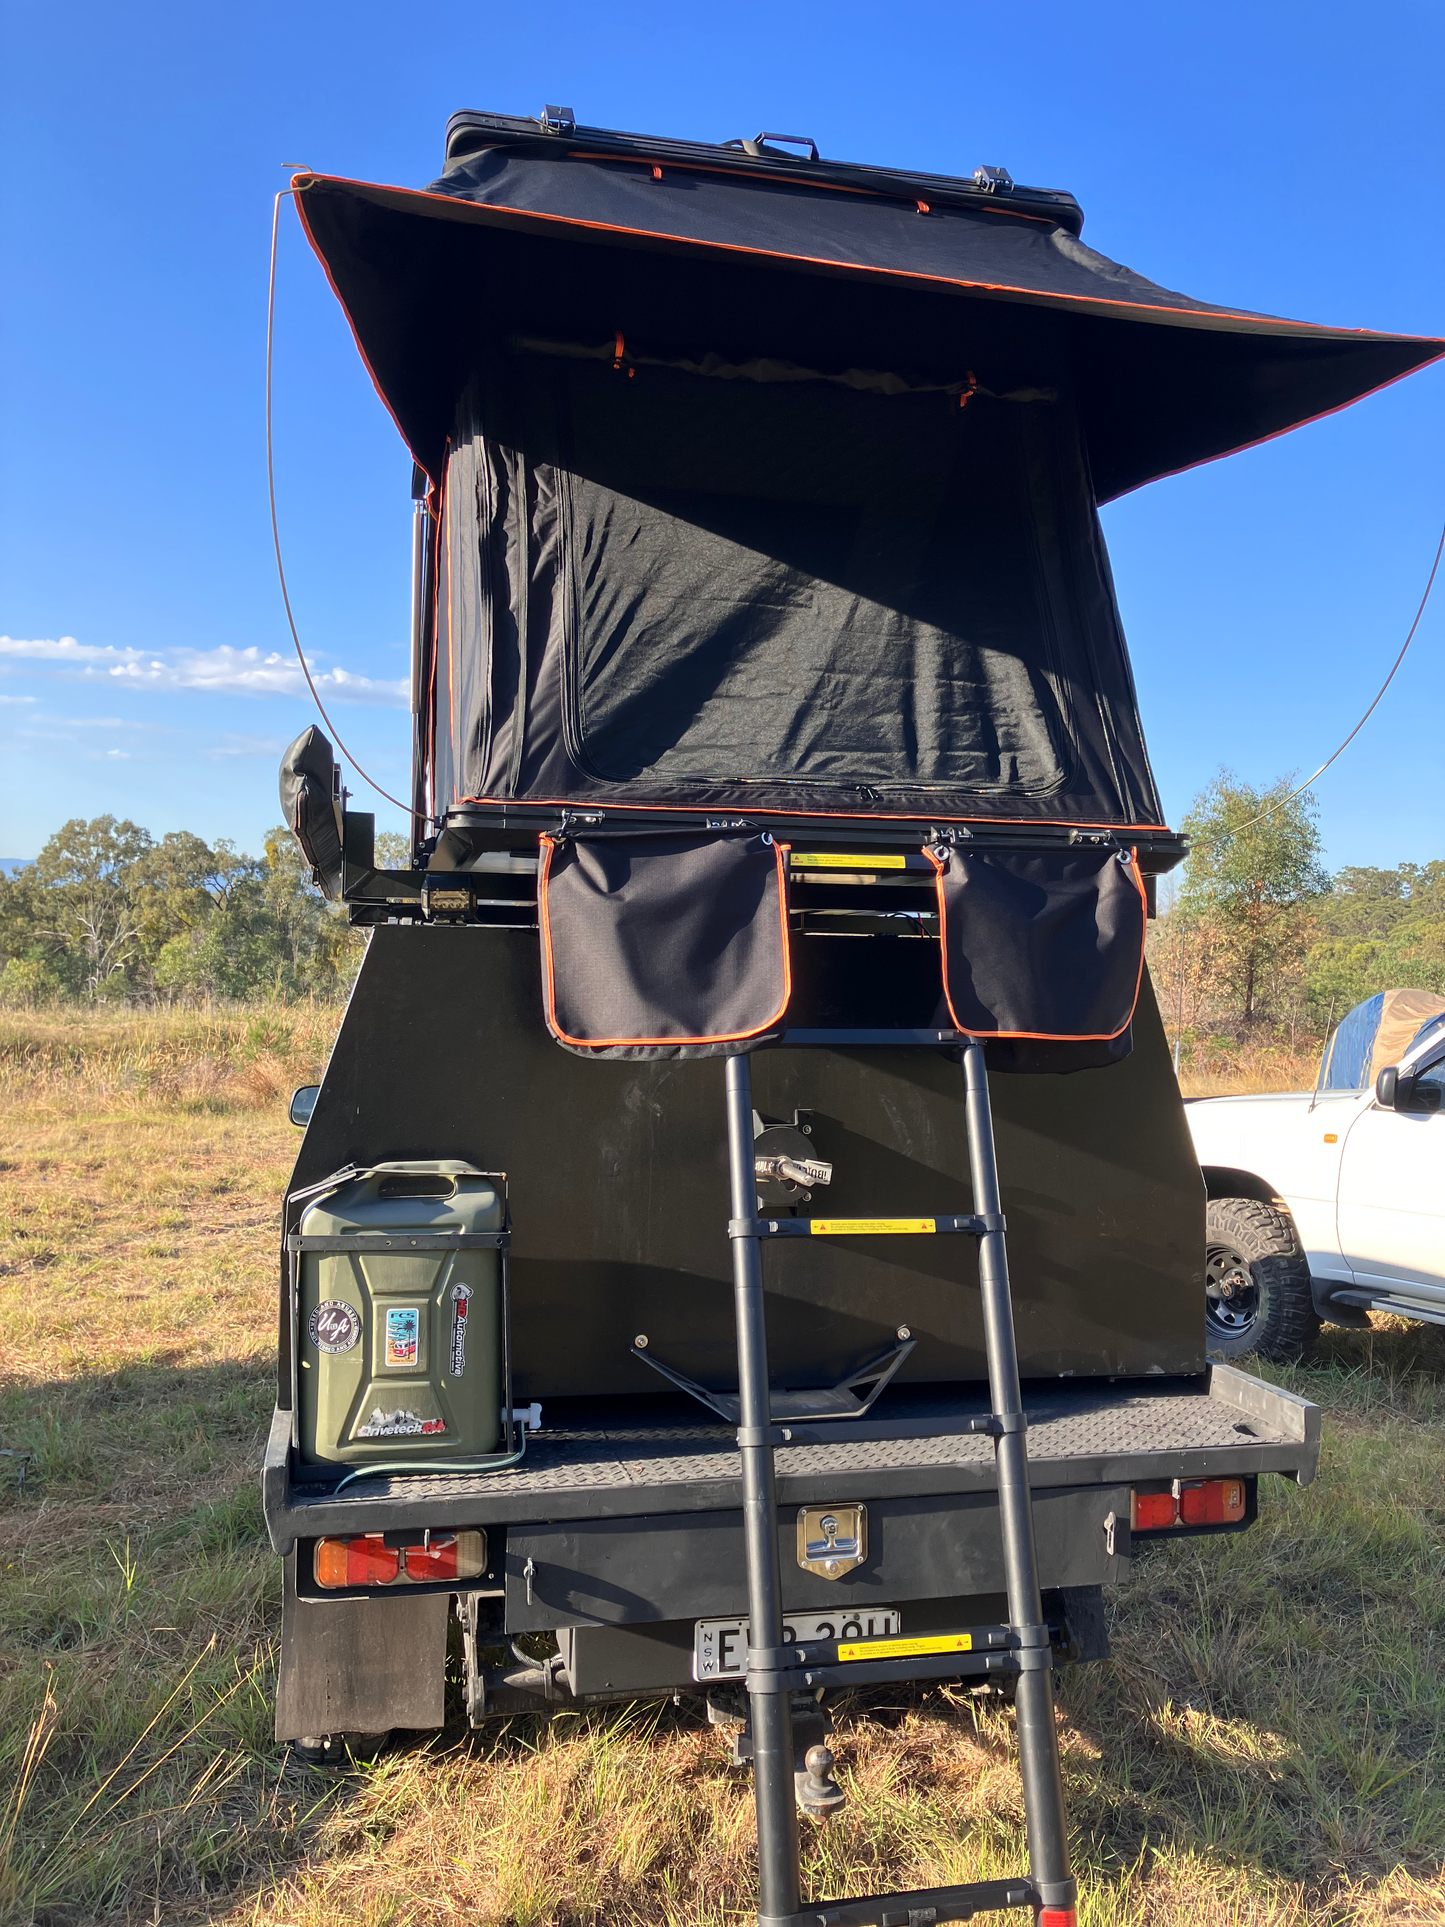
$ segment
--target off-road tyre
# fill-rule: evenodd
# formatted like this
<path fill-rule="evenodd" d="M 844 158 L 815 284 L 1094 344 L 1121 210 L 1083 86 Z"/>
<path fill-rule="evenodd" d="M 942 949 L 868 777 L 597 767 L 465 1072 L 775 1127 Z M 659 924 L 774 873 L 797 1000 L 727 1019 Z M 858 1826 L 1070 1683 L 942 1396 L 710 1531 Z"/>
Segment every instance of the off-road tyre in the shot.
<path fill-rule="evenodd" d="M 353 1769 L 359 1762 L 369 1762 L 383 1750 L 390 1738 L 390 1733 L 367 1735 L 357 1733 L 306 1737 L 291 1742 L 291 1753 L 298 1764 L 316 1771 L 341 1772 Z"/>
<path fill-rule="evenodd" d="M 1207 1348 L 1211 1355 L 1228 1360 L 1253 1354 L 1275 1363 L 1295 1363 L 1307 1357 L 1313 1348 L 1322 1322 L 1314 1307 L 1309 1267 L 1289 1216 L 1269 1205 L 1248 1198 L 1226 1198 L 1209 1201 L 1206 1216 L 1207 1275 L 1212 1287 L 1218 1279 L 1233 1283 L 1234 1295 L 1226 1300 L 1211 1288 L 1206 1300 Z M 1247 1274 L 1249 1284 L 1241 1289 L 1237 1281 L 1240 1270 Z"/>

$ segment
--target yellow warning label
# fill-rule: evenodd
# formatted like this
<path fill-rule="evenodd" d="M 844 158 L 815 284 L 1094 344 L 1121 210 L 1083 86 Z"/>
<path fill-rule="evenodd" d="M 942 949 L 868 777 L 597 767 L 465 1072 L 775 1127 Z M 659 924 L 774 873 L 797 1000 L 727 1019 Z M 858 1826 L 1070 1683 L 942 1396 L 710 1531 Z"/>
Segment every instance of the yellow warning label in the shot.
<path fill-rule="evenodd" d="M 896 854 L 877 854 L 869 855 L 826 852 L 810 853 L 792 853 L 791 864 L 794 868 L 862 870 L 901 869 L 906 868 L 906 857 Z"/>
<path fill-rule="evenodd" d="M 895 1234 L 933 1234 L 936 1230 L 936 1220 L 932 1218 L 908 1218 L 904 1219 L 813 1219 L 809 1221 L 811 1235 L 872 1235 Z"/>
<path fill-rule="evenodd" d="M 887 1659 L 971 1651 L 974 1645 L 970 1633 L 954 1633 L 943 1635 L 873 1640 L 838 1645 L 839 1661 L 851 1661 L 867 1659 Z"/>

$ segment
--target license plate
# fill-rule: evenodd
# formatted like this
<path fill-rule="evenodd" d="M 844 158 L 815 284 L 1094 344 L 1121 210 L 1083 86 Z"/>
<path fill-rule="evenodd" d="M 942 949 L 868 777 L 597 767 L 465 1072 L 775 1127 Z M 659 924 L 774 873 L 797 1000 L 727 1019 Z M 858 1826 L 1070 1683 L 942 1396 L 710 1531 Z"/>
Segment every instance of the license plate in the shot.
<path fill-rule="evenodd" d="M 862 1641 L 893 1637 L 900 1633 L 900 1611 L 885 1606 L 827 1614 L 789 1614 L 784 1617 L 784 1643 L 843 1640 Z M 694 1679 L 700 1681 L 742 1678 L 746 1670 L 748 1622 L 745 1618 L 699 1620 L 695 1624 Z"/>

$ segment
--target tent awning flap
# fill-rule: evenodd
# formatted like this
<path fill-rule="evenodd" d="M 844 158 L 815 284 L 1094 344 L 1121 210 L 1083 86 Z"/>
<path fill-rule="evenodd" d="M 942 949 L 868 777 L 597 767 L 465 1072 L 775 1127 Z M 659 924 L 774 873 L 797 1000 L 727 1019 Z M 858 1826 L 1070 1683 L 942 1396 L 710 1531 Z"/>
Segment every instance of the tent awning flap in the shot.
<path fill-rule="evenodd" d="M 315 176 L 298 176 L 300 215 L 349 315 L 375 380 L 419 462 L 436 480 L 453 409 L 488 334 L 567 336 L 583 341 L 616 335 L 656 353 L 741 360 L 768 355 L 807 366 L 893 368 L 905 343 L 916 379 L 954 379 L 958 357 L 995 364 L 991 385 L 1066 379 L 1084 423 L 1099 500 L 1271 436 L 1349 403 L 1445 352 L 1441 341 L 1319 327 L 1212 304 L 1166 289 L 1103 256 L 1037 214 L 917 204 L 717 171 L 664 167 L 661 182 L 634 161 L 547 158 L 493 148 L 457 163 L 425 193 Z"/>

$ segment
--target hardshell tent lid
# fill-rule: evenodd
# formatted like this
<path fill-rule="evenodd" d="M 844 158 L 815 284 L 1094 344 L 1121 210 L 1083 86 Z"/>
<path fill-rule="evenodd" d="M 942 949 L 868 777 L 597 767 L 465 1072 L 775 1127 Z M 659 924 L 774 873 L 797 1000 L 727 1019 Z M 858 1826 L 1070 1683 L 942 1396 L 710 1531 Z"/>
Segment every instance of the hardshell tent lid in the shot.
<path fill-rule="evenodd" d="M 1146 837 L 1163 832 L 1097 515 L 1097 501 L 1338 407 L 1441 353 L 1445 344 L 1316 327 L 1218 308 L 1164 290 L 1082 246 L 1078 206 L 1066 194 L 888 174 L 784 156 L 467 114 L 452 122 L 452 163 L 427 192 L 298 175 L 296 203 L 386 404 L 432 485 L 424 753 L 433 813 L 572 807 L 778 817 L 1023 823 Z"/>
<path fill-rule="evenodd" d="M 1381 1069 L 1400 1063 L 1410 1049 L 1445 1018 L 1445 996 L 1419 989 L 1397 988 L 1377 993 L 1354 1007 L 1339 1023 L 1329 1044 L 1320 1086 L 1324 1090 L 1356 1091 L 1372 1088 Z"/>

